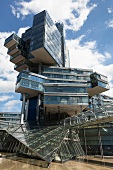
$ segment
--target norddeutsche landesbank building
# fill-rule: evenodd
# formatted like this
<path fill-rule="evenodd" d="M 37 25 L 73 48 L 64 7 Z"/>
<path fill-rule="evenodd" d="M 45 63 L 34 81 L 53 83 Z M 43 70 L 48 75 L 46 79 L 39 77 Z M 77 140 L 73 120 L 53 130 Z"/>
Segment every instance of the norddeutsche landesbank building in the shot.
<path fill-rule="evenodd" d="M 29 156 L 33 156 L 44 160 L 48 162 L 55 161 L 65 162 L 66 161 L 86 154 L 86 150 L 91 155 L 96 150 L 98 154 L 102 154 L 102 150 L 99 150 L 98 143 L 98 139 L 90 138 L 83 138 L 86 130 L 86 136 L 88 135 L 87 131 L 89 131 L 94 135 L 93 137 L 97 138 L 98 128 L 84 128 L 84 122 L 91 127 L 91 121 L 96 122 L 96 117 L 95 110 L 102 114 L 101 106 L 106 109 L 107 105 L 113 100 L 107 96 L 99 94 L 110 89 L 109 88 L 107 77 L 101 74 L 94 72 L 90 69 L 86 69 L 70 68 L 70 61 L 69 52 L 65 42 L 64 35 L 63 24 L 53 22 L 47 11 L 43 11 L 34 16 L 32 27 L 28 29 L 23 33 L 21 38 L 14 33 L 6 39 L 4 44 L 7 49 L 10 56 L 10 62 L 14 63 L 14 69 L 19 73 L 17 77 L 15 92 L 20 93 L 21 95 L 22 106 L 21 111 L 21 119 L 19 124 L 12 124 L 7 128 L 2 127 L 0 131 L 1 139 L 1 149 L 8 152 L 21 154 Z M 99 124 L 105 123 L 105 121 L 94 123 L 95 127 Z M 106 102 L 106 96 L 108 100 L 106 107 L 105 108 L 104 102 Z M 86 139 L 89 140 L 89 143 L 86 143 Z M 105 128 L 110 128 L 111 124 L 110 125 Z M 100 131 L 102 131 L 102 127 L 100 127 Z"/>

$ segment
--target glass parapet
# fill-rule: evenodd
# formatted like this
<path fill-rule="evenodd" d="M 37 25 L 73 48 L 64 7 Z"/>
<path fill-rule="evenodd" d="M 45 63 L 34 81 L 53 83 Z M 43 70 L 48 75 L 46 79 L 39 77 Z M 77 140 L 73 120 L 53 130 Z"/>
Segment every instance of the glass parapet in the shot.
<path fill-rule="evenodd" d="M 61 104 L 66 105 L 64 104 L 68 105 L 69 103 L 69 105 L 82 104 L 80 103 L 84 104 L 88 104 L 88 96 L 53 96 L 45 95 L 44 98 L 44 104 L 59 104 L 63 105 Z"/>
<path fill-rule="evenodd" d="M 59 92 L 72 93 L 87 93 L 87 88 L 85 87 L 76 87 L 76 85 L 74 86 L 64 86 L 60 85 L 58 86 L 54 87 L 56 86 L 45 86 L 45 92 Z"/>
<path fill-rule="evenodd" d="M 108 79 L 107 81 L 107 76 L 100 75 L 96 73 L 94 73 L 90 75 L 92 87 L 101 86 L 99 87 L 108 88 L 109 90 Z"/>
<path fill-rule="evenodd" d="M 10 53 L 15 49 L 19 49 L 18 46 L 17 42 L 16 44 L 15 44 L 9 48 L 7 54 L 13 55 L 11 54 Z"/>
<path fill-rule="evenodd" d="M 27 58 L 27 53 L 23 51 L 19 51 L 17 52 L 11 56 L 10 57 L 10 61 L 14 62 L 12 61 L 17 60 L 13 63 L 15 63 L 24 59 L 25 58 Z"/>
<path fill-rule="evenodd" d="M 70 79 L 66 80 L 68 79 L 62 79 L 54 78 L 56 79 L 47 78 L 46 83 L 65 83 L 63 84 L 68 83 L 70 84 L 71 82 L 72 84 L 74 83 L 77 84 L 81 84 L 79 85 L 83 84 L 87 85 L 87 81 L 79 81 Z"/>
<path fill-rule="evenodd" d="M 30 72 L 26 71 L 23 71 L 18 75 L 17 80 L 17 84 L 19 82 L 21 78 L 23 78 L 33 81 L 41 83 L 45 83 L 44 82 L 45 79 L 39 75 L 38 74 L 34 74 Z"/>
<path fill-rule="evenodd" d="M 20 38 L 21 37 L 19 37 L 14 33 L 6 39 L 4 45 L 8 43 L 12 40 L 14 39 L 16 42 L 19 42 Z"/>
<path fill-rule="evenodd" d="M 98 86 L 102 86 L 101 87 L 109 89 L 109 84 L 101 81 L 98 81 Z"/>
<path fill-rule="evenodd" d="M 73 75 L 68 75 L 58 74 L 44 73 L 43 74 L 43 75 L 49 78 L 53 78 L 66 79 L 80 80 L 83 80 L 90 81 L 90 77 L 89 76 L 85 76 Z"/>
<path fill-rule="evenodd" d="M 48 92 L 58 92 L 73 93 L 87 93 L 87 88 L 86 84 L 83 84 L 83 83 L 79 85 L 78 86 L 77 82 L 71 82 L 71 83 L 75 83 L 74 84 L 69 86 L 69 84 L 70 82 L 65 82 L 64 80 L 64 82 L 62 80 L 61 83 L 63 82 L 63 83 L 68 83 L 68 85 L 67 86 L 63 86 L 66 84 L 62 85 L 64 84 L 60 84 L 59 84 L 59 86 L 55 84 L 54 85 L 48 84 L 47 83 L 56 83 L 53 79 L 53 81 L 48 80 L 47 77 L 42 76 L 28 71 L 23 71 L 18 75 L 16 84 L 22 79 L 26 79 L 24 80 L 28 81 L 26 80 L 31 81 L 38 83 L 45 83 L 47 84 L 44 84 L 44 88 L 45 90 L 43 91 Z M 60 83 L 60 80 L 59 82 L 58 80 L 57 83 Z"/>
<path fill-rule="evenodd" d="M 15 71 L 19 66 L 26 64 L 24 65 L 29 65 L 27 66 L 32 67 L 33 65 L 33 63 L 26 59 L 23 60 L 17 63 L 14 67 Z"/>
<path fill-rule="evenodd" d="M 44 89 L 43 85 L 38 82 L 32 81 L 24 78 L 20 78 L 22 79 L 17 83 L 15 90 L 16 90 L 20 87 L 23 87 L 28 88 L 34 90 L 40 91 L 43 92 L 44 90 Z"/>
<path fill-rule="evenodd" d="M 42 69 L 43 74 L 45 71 L 45 73 L 49 72 L 62 73 L 73 73 L 78 74 L 89 75 L 89 77 L 92 72 L 92 70 L 85 70 L 72 68 L 59 67 L 61 68 L 55 67 L 51 67 L 43 66 Z"/>
<path fill-rule="evenodd" d="M 10 60 L 11 60 L 19 56 L 20 55 L 21 55 L 26 58 L 27 58 L 27 53 L 22 50 L 18 52 L 17 52 L 11 56 L 10 55 Z"/>

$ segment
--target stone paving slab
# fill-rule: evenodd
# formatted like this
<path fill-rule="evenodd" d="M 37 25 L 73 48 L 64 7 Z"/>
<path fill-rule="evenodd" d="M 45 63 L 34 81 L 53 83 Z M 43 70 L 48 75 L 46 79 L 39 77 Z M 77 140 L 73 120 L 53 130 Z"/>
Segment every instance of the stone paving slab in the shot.
<path fill-rule="evenodd" d="M 10 159 L 0 158 L 0 170 L 44 170 L 48 169 L 51 170 L 109 170 L 113 168 L 113 167 L 108 167 L 101 165 L 97 165 L 88 163 L 80 162 L 75 161 L 75 160 L 67 162 L 63 164 L 57 163 L 51 163 L 50 167 L 48 168 L 43 168 L 35 165 L 37 163 L 35 162 L 40 162 L 37 160 L 35 160 L 34 163 L 34 166 L 33 164 L 30 164 L 30 160 L 31 161 L 33 162 L 33 160 L 29 159 L 28 161 L 28 159 L 20 158 L 20 160 L 17 159 L 17 160 Z M 23 159 L 23 163 L 22 161 L 21 159 Z"/>

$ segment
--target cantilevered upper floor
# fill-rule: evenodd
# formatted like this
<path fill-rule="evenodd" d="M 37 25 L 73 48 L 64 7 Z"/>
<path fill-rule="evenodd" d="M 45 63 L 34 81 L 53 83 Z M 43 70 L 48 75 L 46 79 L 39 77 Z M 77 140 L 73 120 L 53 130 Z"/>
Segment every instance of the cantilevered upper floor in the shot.
<path fill-rule="evenodd" d="M 14 33 L 8 37 L 5 41 L 4 46 L 8 48 L 9 48 L 16 44 L 17 43 L 19 43 L 20 37 L 19 37 Z"/>
<path fill-rule="evenodd" d="M 62 66 L 63 64 L 61 52 L 62 48 L 61 43 L 61 35 L 59 31 L 54 23 L 47 12 L 48 11 L 43 11 L 38 14 L 34 16 L 33 24 L 32 29 L 31 39 L 30 44 L 30 53 L 35 57 L 29 57 L 30 60 L 34 63 L 40 63 L 53 65 L 57 65 Z"/>
<path fill-rule="evenodd" d="M 37 74 L 32 72 L 26 71 L 22 71 L 18 76 L 15 91 L 19 93 L 26 94 L 26 99 L 29 99 L 37 96 L 40 94 L 44 95 L 43 96 L 43 106 L 47 108 L 48 112 L 51 111 L 52 113 L 57 110 L 59 106 L 60 107 L 60 111 L 64 112 L 68 111 L 69 115 L 73 115 L 75 110 L 77 113 L 81 111 L 81 107 L 83 111 L 89 104 L 89 96 L 93 96 L 100 93 L 105 91 L 108 90 L 108 84 L 107 77 L 101 75 L 100 79 L 99 74 L 91 72 L 93 71 L 92 70 L 82 69 L 75 69 L 60 67 L 51 67 L 43 66 L 42 65 L 40 74 Z M 95 75 L 96 74 L 97 81 L 98 82 L 94 84 L 92 80 L 93 74 Z"/>
<path fill-rule="evenodd" d="M 59 23 L 59 27 L 60 25 L 62 28 L 62 34 L 60 31 L 58 27 L 52 20 L 47 11 L 45 11 L 45 10 L 34 16 L 34 18 L 32 27 L 25 31 L 26 32 L 22 34 L 22 38 L 19 37 L 14 33 L 5 40 L 4 46 L 8 48 L 8 54 L 11 56 L 11 60 L 9 60 L 15 64 L 20 60 L 21 60 L 22 56 L 25 57 L 33 63 L 40 63 L 52 66 L 52 65 L 63 66 L 67 65 L 68 66 L 70 65 L 69 60 L 69 54 L 67 49 L 65 43 L 63 35 L 63 25 Z M 19 55 L 15 57 L 16 54 L 20 53 L 20 50 L 23 51 L 21 56 Z M 28 55 L 23 55 L 23 52 L 25 53 Z M 14 57 L 14 61 L 12 58 L 12 57 Z"/>
<path fill-rule="evenodd" d="M 107 76 L 105 76 L 101 74 L 94 72 L 94 73 L 90 75 L 91 88 L 88 89 L 89 95 L 89 96 L 93 96 L 106 91 L 109 90 L 109 85 L 108 81 Z"/>
<path fill-rule="evenodd" d="M 97 73 L 94 73 L 93 70 L 87 69 L 69 68 L 69 61 L 68 50 L 66 50 L 66 46 L 64 41 L 63 32 L 63 25 L 59 23 L 57 24 L 54 23 L 47 12 L 48 11 L 43 11 L 38 14 L 34 16 L 33 23 L 32 27 L 27 30 L 22 34 L 22 38 L 20 38 L 14 33 L 9 37 L 5 41 L 4 45 L 8 48 L 8 53 L 11 57 L 10 56 L 10 61 L 15 64 L 14 69 L 20 73 L 17 78 L 16 89 L 15 91 L 19 93 L 26 94 L 26 99 L 28 99 L 42 95 L 43 97 L 43 105 L 48 107 L 49 109 L 54 111 L 58 107 L 65 109 L 72 109 L 72 107 L 74 111 L 76 106 L 76 110 L 82 106 L 82 109 L 88 105 L 88 98 L 103 92 L 109 89 L 107 77 Z M 68 68 L 64 66 L 67 64 Z M 26 69 L 28 71 L 22 71 Z M 79 106 L 77 109 L 77 104 Z"/>

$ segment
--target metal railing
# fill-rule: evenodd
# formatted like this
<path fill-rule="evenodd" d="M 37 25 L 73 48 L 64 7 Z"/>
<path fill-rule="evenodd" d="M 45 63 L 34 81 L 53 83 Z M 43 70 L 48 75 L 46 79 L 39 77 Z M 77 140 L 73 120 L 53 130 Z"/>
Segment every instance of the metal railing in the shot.
<path fill-rule="evenodd" d="M 83 112 L 82 112 L 77 115 L 72 116 L 67 118 L 62 121 L 61 120 L 61 124 L 63 123 L 64 126 L 77 126 L 79 127 L 81 125 L 85 125 L 85 123 L 89 123 L 86 125 L 92 125 L 92 121 L 94 123 L 98 122 L 96 123 L 100 122 L 100 124 L 102 119 L 102 124 L 104 121 L 104 123 L 109 121 L 113 121 L 113 103 L 112 103 L 109 105 L 100 107 L 97 109 L 90 110 Z"/>

